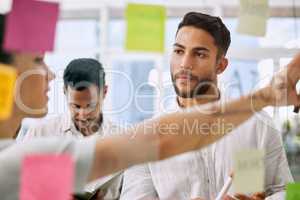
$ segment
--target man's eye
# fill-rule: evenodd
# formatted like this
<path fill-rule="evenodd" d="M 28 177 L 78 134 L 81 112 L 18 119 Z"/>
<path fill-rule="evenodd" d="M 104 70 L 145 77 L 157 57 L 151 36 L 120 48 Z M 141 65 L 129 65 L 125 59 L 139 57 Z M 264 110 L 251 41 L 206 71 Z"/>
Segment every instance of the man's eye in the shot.
<path fill-rule="evenodd" d="M 80 109 L 80 106 L 72 104 L 71 103 L 71 107 L 75 109 Z"/>
<path fill-rule="evenodd" d="M 92 104 L 90 105 L 89 106 L 90 109 L 95 109 L 97 105 L 98 104 Z"/>
<path fill-rule="evenodd" d="M 208 56 L 204 53 L 199 52 L 195 54 L 197 55 L 197 56 L 201 58 L 204 58 Z"/>
<path fill-rule="evenodd" d="M 183 53 L 183 50 L 178 49 L 174 49 L 174 53 L 179 54 Z"/>
<path fill-rule="evenodd" d="M 43 60 L 45 59 L 41 58 L 38 57 L 34 59 L 34 62 L 39 63 L 43 63 L 45 61 Z"/>

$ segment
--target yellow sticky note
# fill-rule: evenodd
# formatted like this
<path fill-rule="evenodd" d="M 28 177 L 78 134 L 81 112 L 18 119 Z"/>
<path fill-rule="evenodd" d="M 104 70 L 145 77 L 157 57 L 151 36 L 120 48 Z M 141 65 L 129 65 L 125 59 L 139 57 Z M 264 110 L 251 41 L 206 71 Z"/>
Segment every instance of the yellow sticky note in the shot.
<path fill-rule="evenodd" d="M 240 0 L 240 5 L 239 16 L 237 32 L 244 34 L 246 34 L 256 36 L 264 36 L 266 33 L 267 20 L 269 15 L 269 11 L 268 0 Z"/>
<path fill-rule="evenodd" d="M 235 153 L 234 158 L 234 172 L 233 185 L 235 193 L 249 194 L 257 192 L 262 192 L 264 187 L 264 177 L 265 173 L 264 162 L 264 150 L 252 149 L 246 149 Z"/>
<path fill-rule="evenodd" d="M 137 51 L 156 52 L 160 53 L 164 52 L 165 29 L 166 17 L 166 8 L 162 6 L 153 5 L 135 4 L 128 4 L 126 11 L 127 26 L 126 45 L 126 50 Z"/>
<path fill-rule="evenodd" d="M 11 66 L 0 64 L 0 120 L 4 120 L 10 117 L 12 112 L 14 95 L 14 90 L 17 74 L 16 69 Z"/>

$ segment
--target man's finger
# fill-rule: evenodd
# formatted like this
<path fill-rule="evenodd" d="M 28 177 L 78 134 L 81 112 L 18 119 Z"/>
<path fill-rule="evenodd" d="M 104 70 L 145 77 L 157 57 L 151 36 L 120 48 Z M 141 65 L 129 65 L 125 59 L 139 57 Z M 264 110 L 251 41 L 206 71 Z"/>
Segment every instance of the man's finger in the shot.
<path fill-rule="evenodd" d="M 251 197 L 248 196 L 243 194 L 236 194 L 234 195 L 237 199 L 242 200 L 251 200 Z"/>
<path fill-rule="evenodd" d="M 289 63 L 288 66 L 295 67 L 299 66 L 300 67 L 299 63 L 300 65 L 300 52 L 298 52 L 292 59 Z"/>
<path fill-rule="evenodd" d="M 261 200 L 265 199 L 265 193 L 263 192 L 256 192 L 258 193 L 254 193 L 252 196 L 252 199 L 255 200 Z"/>
<path fill-rule="evenodd" d="M 287 66 L 287 72 L 289 77 L 293 82 L 297 82 L 300 78 L 300 53 L 297 53 L 293 58 L 289 64 Z"/>
<path fill-rule="evenodd" d="M 238 200 L 238 199 L 230 195 L 226 195 L 222 200 Z"/>

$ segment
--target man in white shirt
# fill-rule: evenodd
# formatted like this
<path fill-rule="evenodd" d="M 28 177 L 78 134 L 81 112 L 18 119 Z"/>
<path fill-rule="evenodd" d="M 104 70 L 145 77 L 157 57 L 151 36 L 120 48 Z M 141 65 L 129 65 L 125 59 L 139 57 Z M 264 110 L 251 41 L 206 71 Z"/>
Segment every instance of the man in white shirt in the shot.
<path fill-rule="evenodd" d="M 233 157 L 234 153 L 245 148 L 264 149 L 266 153 L 264 159 L 266 173 L 264 178 L 265 182 L 264 191 L 257 191 L 257 194 L 239 195 L 231 188 L 228 194 L 235 195 L 235 198 L 249 200 L 262 199 L 266 196 L 271 199 L 284 199 L 284 192 L 285 184 L 293 181 L 288 165 L 280 134 L 270 126 L 271 122 L 270 118 L 265 114 L 261 112 L 256 115 L 232 131 L 230 135 L 204 149 L 182 155 L 157 163 L 151 163 L 133 167 L 124 172 L 124 179 L 123 188 L 121 196 L 121 200 L 148 200 L 157 198 L 163 200 L 168 199 L 189 200 L 199 198 L 208 200 L 216 198 L 226 180 L 232 172 L 233 166 Z M 171 59 L 171 74 L 174 87 L 177 94 L 176 106 L 172 108 L 172 111 L 188 108 L 196 105 L 200 105 L 219 100 L 219 90 L 217 87 L 217 76 L 225 70 L 228 64 L 228 61 L 225 56 L 230 44 L 230 33 L 219 17 L 212 16 L 194 12 L 186 13 L 177 30 L 175 42 Z M 195 124 L 195 126 L 191 126 L 184 130 L 188 135 L 189 130 L 204 127 L 205 124 Z M 220 123 L 215 124 L 217 128 L 227 124 L 220 119 Z M 226 199 L 233 199 L 227 195 Z"/>
<path fill-rule="evenodd" d="M 70 136 L 78 138 L 82 138 L 86 136 L 94 135 L 98 137 L 106 137 L 111 135 L 112 133 L 120 131 L 118 126 L 114 125 L 102 112 L 103 102 L 107 92 L 107 86 L 105 82 L 105 72 L 101 64 L 97 60 L 89 58 L 79 58 L 71 61 L 67 66 L 64 72 L 63 80 L 64 82 L 64 92 L 67 100 L 69 111 L 67 114 L 63 114 L 53 118 L 44 120 L 29 128 L 25 135 L 19 135 L 17 139 L 22 140 L 23 136 L 26 141 L 34 137 L 65 136 Z M 122 173 L 120 172 L 115 175 L 102 178 L 86 186 L 85 190 L 90 193 L 94 193 L 98 190 L 101 196 L 105 193 L 105 199 L 118 199 L 120 195 L 122 180 Z"/>

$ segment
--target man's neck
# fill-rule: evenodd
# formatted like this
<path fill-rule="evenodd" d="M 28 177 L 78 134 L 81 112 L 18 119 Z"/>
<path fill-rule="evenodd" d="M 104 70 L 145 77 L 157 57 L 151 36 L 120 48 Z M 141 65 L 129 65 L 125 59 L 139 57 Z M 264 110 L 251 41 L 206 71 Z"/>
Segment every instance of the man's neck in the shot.
<path fill-rule="evenodd" d="M 189 108 L 198 105 L 200 105 L 208 103 L 213 102 L 220 99 L 220 93 L 218 94 L 213 94 L 212 91 L 209 90 L 206 94 L 198 97 L 192 98 L 185 98 L 178 96 L 177 97 L 177 101 L 179 106 L 183 108 Z"/>

